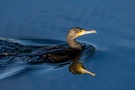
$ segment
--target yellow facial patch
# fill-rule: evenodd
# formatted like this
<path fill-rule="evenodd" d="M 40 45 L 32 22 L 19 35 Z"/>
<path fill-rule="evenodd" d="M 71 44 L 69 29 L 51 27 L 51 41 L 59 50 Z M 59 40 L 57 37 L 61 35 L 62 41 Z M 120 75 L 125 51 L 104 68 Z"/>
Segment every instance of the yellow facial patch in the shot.
<path fill-rule="evenodd" d="M 85 30 L 81 30 L 78 34 L 77 32 L 77 36 L 81 36 L 87 31 Z"/>

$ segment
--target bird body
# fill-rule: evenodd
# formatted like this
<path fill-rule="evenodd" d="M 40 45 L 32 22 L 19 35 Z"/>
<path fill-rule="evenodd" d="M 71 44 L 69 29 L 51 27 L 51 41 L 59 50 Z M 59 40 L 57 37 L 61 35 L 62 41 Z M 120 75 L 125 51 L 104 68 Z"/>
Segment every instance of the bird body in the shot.
<path fill-rule="evenodd" d="M 83 47 L 83 45 L 76 41 L 76 38 L 83 35 L 87 34 L 96 33 L 96 32 L 97 31 L 93 30 L 88 31 L 82 28 L 76 27 L 70 29 L 67 34 L 66 40 L 68 44 L 61 45 L 57 45 L 53 47 L 43 47 L 34 49 L 28 46 L 21 45 L 17 43 L 14 44 L 14 43 L 7 42 L 1 43 L 0 60 L 1 58 L 0 64 L 0 68 L 2 67 L 1 71 L 2 70 L 9 66 L 14 65 L 20 64 L 23 65 L 29 65 L 47 63 L 57 63 L 66 62 L 70 60 L 72 62 L 69 68 L 70 71 L 74 74 L 86 74 L 84 73 L 91 74 L 93 77 L 94 75 L 94 74 L 85 69 L 83 65 L 81 64 L 80 66 L 80 62 L 78 62 L 80 58 L 81 54 L 82 56 L 84 52 L 82 51 L 86 51 L 90 53 L 90 56 L 94 55 L 95 49 L 92 45 L 88 45 L 90 46 L 89 50 L 85 44 Z M 4 62 L 4 66 L 3 64 Z"/>

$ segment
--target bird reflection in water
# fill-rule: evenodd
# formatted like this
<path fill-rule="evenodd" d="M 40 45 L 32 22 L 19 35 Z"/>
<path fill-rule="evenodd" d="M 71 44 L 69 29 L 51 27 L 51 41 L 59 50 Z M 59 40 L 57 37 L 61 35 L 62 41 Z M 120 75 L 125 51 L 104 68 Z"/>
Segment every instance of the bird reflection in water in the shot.
<path fill-rule="evenodd" d="M 69 71 L 74 74 L 90 74 L 91 76 L 95 76 L 96 74 L 89 71 L 84 67 L 83 63 L 79 62 L 81 55 L 81 53 L 79 51 L 77 56 L 76 54 L 76 57 L 74 58 L 69 66 Z M 95 54 L 91 52 L 91 54 L 89 55 L 91 55 Z"/>
<path fill-rule="evenodd" d="M 7 75 L 7 77 L 14 75 L 14 73 L 21 72 L 21 70 L 26 69 L 26 66 L 31 65 L 29 66 L 36 65 L 37 65 L 45 63 L 59 63 L 66 62 L 70 60 L 71 63 L 69 67 L 69 71 L 73 73 L 74 74 L 89 74 L 93 76 L 95 76 L 95 74 L 89 71 L 84 67 L 82 63 L 79 62 L 80 58 L 84 53 L 85 51 L 89 52 L 89 54 L 88 56 L 90 57 L 94 55 L 95 49 L 92 45 L 89 45 L 89 49 L 87 51 L 87 46 L 80 43 L 76 41 L 76 38 L 83 35 L 87 34 L 96 33 L 96 31 L 94 30 L 86 30 L 82 28 L 78 27 L 74 27 L 76 28 L 71 28 L 68 32 L 66 39 L 68 44 L 62 45 L 57 45 L 53 47 L 41 47 L 35 48 L 28 46 L 22 45 L 18 43 L 15 43 L 8 41 L 1 40 L 0 45 L 0 69 L 2 73 L 4 72 L 3 76 L 5 79 L 4 75 Z M 12 70 L 13 68 L 14 72 L 10 71 L 10 73 L 7 71 Z M 20 65 L 24 65 L 22 67 L 18 66 Z M 15 66 L 13 67 L 9 68 L 11 67 L 9 66 Z"/>
<path fill-rule="evenodd" d="M 89 71 L 84 67 L 82 63 L 78 62 L 73 62 L 69 67 L 69 71 L 73 73 L 74 74 L 89 74 L 93 76 L 97 75 L 96 74 Z"/>
<path fill-rule="evenodd" d="M 74 74 L 89 74 L 93 76 L 97 75 L 96 74 L 89 71 L 82 65 L 84 64 L 79 62 L 80 58 L 80 54 L 82 54 L 78 52 L 78 55 L 74 58 L 72 62 L 69 66 L 69 71 Z"/>

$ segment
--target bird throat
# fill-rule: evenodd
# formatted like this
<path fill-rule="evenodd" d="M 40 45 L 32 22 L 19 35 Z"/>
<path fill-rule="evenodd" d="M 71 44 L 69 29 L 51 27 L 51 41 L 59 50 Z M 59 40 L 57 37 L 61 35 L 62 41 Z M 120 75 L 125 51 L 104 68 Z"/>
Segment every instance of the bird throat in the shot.
<path fill-rule="evenodd" d="M 82 50 L 82 48 L 81 44 L 76 41 L 75 39 L 68 39 L 67 41 L 70 47 L 77 50 Z"/>

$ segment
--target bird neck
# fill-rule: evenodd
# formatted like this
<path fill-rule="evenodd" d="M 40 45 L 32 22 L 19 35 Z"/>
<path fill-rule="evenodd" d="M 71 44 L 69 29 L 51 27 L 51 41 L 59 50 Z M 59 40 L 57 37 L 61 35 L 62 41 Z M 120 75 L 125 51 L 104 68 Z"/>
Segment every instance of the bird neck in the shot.
<path fill-rule="evenodd" d="M 81 47 L 80 43 L 79 43 L 74 39 L 76 38 L 67 37 L 67 41 L 70 47 L 77 50 L 82 50 L 82 45 Z"/>

